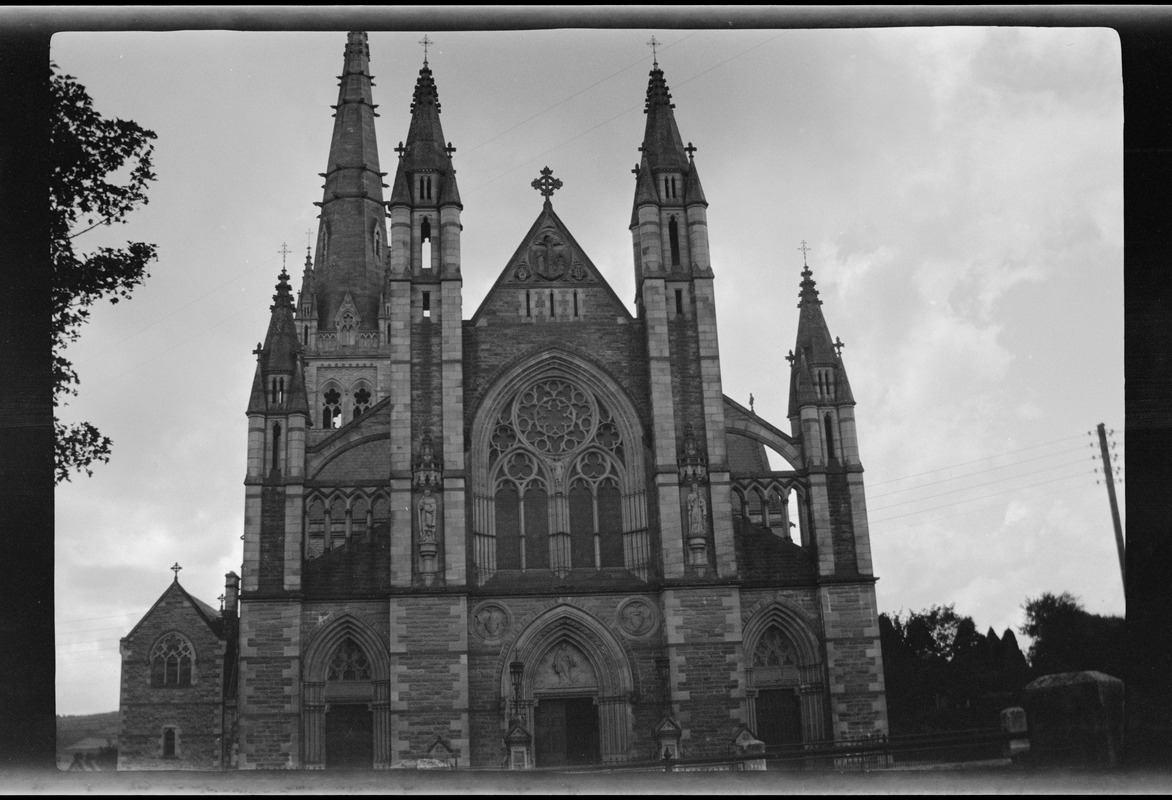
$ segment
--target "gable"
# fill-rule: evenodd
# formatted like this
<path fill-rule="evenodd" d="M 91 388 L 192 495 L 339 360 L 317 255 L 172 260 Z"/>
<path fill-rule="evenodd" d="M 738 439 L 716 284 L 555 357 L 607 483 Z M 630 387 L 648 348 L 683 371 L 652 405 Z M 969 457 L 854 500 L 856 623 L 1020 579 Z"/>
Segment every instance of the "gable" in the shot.
<path fill-rule="evenodd" d="M 152 642 L 163 629 L 180 631 L 190 638 L 206 637 L 209 632 L 218 639 L 222 638 L 223 621 L 219 613 L 206 604 L 187 593 L 177 581 L 173 581 L 148 611 L 123 639 L 129 641 L 142 631 Z"/>
<path fill-rule="evenodd" d="M 567 323 L 596 321 L 629 322 L 633 317 L 553 210 L 551 205 L 547 203 L 471 319 L 474 326 L 516 323 L 524 324 Z"/>

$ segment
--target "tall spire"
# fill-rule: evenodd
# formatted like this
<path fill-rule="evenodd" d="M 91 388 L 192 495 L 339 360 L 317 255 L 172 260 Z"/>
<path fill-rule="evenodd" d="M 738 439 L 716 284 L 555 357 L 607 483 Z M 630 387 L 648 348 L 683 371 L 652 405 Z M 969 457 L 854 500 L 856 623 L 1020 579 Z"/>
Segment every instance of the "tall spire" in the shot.
<path fill-rule="evenodd" d="M 383 197 L 384 173 L 380 172 L 375 130 L 376 107 L 372 101 L 372 79 L 369 73 L 369 51 L 366 32 L 349 32 L 347 39 L 337 105 L 333 106 L 335 120 L 325 178 L 315 263 L 315 282 L 321 326 L 333 328 L 333 319 L 348 292 L 353 297 L 360 317 L 360 327 L 371 328 L 376 324 L 378 298 L 384 272 L 386 231 Z"/>

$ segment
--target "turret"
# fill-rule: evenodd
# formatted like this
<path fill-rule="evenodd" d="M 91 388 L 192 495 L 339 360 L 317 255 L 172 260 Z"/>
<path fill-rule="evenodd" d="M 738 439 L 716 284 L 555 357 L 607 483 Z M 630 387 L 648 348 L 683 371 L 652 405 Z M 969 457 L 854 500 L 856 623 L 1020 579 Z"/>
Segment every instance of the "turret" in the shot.
<path fill-rule="evenodd" d="M 657 60 L 653 60 L 645 101 L 646 127 L 635 172 L 636 182 L 631 225 L 633 239 L 637 312 L 645 323 L 652 378 L 650 389 L 655 432 L 655 458 L 662 530 L 683 532 L 681 539 L 664 535 L 661 544 L 665 575 L 672 578 L 688 574 L 732 577 L 737 570 L 731 523 L 725 514 L 708 516 L 707 509 L 729 507 L 729 483 L 712 268 L 710 263 L 705 198 L 694 160 L 696 148 L 690 143 L 685 147 L 676 122 L 668 86 Z M 689 471 L 685 482 L 677 473 L 679 453 L 686 439 L 706 469 Z M 701 397 L 678 389 L 692 381 L 706 387 Z"/>
<path fill-rule="evenodd" d="M 675 119 L 670 94 L 662 71 L 656 61 L 651 72 L 645 103 L 646 124 L 640 160 L 635 169 L 636 186 L 631 225 L 634 242 L 637 281 L 645 276 L 708 276 L 712 273 L 709 257 L 706 211 L 707 204 L 694 160 L 696 149 L 690 142 L 685 148 Z"/>
<path fill-rule="evenodd" d="M 387 236 L 383 195 L 385 173 L 380 172 L 374 125 L 376 113 L 372 98 L 367 35 L 363 32 L 350 32 L 348 36 L 334 117 L 335 121 L 324 180 L 319 229 L 313 278 L 313 293 L 316 300 L 316 323 L 321 330 L 348 329 L 373 331 L 377 323 L 379 295 L 387 262 Z M 339 341 L 345 341 L 355 337 L 341 335 Z"/>
<path fill-rule="evenodd" d="M 408 274 L 424 277 L 457 277 L 460 272 L 460 213 L 462 207 L 451 156 L 455 149 L 444 137 L 439 116 L 441 108 L 435 83 L 426 58 L 417 78 L 411 108 L 411 120 L 406 141 L 396 148 L 399 158 L 389 203 L 391 222 L 391 244 L 390 271 L 392 277 Z"/>
<path fill-rule="evenodd" d="M 287 272 L 282 268 L 271 308 L 271 316 L 264 344 L 256 348 L 257 365 L 247 411 L 250 421 L 248 478 L 269 479 L 301 473 L 304 453 L 304 431 L 309 418 L 309 407 L 305 384 L 301 345 L 299 341 L 294 319 L 294 305 Z"/>
<path fill-rule="evenodd" d="M 858 465 L 859 459 L 854 420 L 854 400 L 841 355 L 842 342 L 832 338 L 821 309 L 822 303 L 808 264 L 804 263 L 800 292 L 798 332 L 794 349 L 787 357 L 792 365 L 788 414 L 794 435 L 802 437 L 806 448 L 807 466 Z"/>

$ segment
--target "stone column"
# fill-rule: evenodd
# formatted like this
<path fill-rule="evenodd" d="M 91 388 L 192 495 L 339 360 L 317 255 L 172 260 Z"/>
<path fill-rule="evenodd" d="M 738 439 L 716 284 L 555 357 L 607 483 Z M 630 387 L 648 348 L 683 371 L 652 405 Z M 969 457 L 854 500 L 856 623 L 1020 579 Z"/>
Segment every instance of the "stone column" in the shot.
<path fill-rule="evenodd" d="M 631 739 L 631 719 L 629 698 L 625 695 L 601 697 L 596 700 L 599 718 L 600 752 L 601 759 L 605 763 L 626 761 L 628 758 Z"/>
<path fill-rule="evenodd" d="M 374 769 L 389 769 L 392 765 L 390 749 L 390 693 L 388 680 L 373 681 L 374 698 L 371 705 L 373 721 L 374 753 Z"/>
<path fill-rule="evenodd" d="M 324 690 L 325 684 L 321 682 L 304 682 L 303 687 L 303 704 L 304 769 L 324 769 L 324 721 L 325 713 Z"/>

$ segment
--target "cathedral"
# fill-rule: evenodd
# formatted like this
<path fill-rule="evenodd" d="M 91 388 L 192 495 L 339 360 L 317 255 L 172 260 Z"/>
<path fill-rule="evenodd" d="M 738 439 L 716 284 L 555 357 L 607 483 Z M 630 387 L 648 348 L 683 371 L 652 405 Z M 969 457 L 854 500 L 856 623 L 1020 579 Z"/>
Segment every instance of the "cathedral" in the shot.
<path fill-rule="evenodd" d="M 219 611 L 186 593 L 177 577 L 122 642 L 120 769 L 385 769 L 433 759 L 455 768 L 520 769 L 725 757 L 746 741 L 797 748 L 886 734 L 887 714 L 863 481 L 850 384 L 809 266 L 801 274 L 786 431 L 723 395 L 707 208 L 693 147 L 684 147 L 664 74 L 656 61 L 649 77 L 630 222 L 636 290 L 633 312 L 620 300 L 553 206 L 559 182 L 547 168 L 534 182 L 544 204 L 479 306 L 466 314 L 462 292 L 462 205 L 432 72 L 424 58 L 390 184 L 380 168 L 366 33 L 350 32 L 346 44 L 314 251 L 308 254 L 298 289 L 281 269 L 249 397 L 242 572 L 229 574 Z"/>

